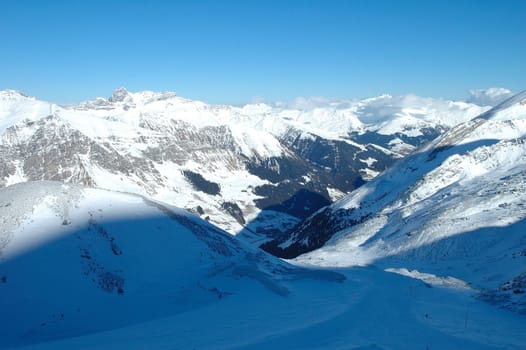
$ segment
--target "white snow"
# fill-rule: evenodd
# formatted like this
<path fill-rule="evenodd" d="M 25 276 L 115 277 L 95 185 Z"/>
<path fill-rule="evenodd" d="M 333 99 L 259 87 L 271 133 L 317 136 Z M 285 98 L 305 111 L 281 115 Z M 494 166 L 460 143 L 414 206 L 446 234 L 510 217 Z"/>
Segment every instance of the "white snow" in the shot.
<path fill-rule="evenodd" d="M 479 293 L 490 290 L 502 293 L 502 286 L 525 273 L 526 257 L 522 252 L 526 251 L 525 223 L 526 209 L 526 105 L 521 103 L 526 97 L 526 93 L 521 93 L 475 120 L 455 127 L 425 148 L 398 162 L 395 166 L 353 192 L 330 207 L 335 214 L 340 210 L 349 210 L 343 220 L 354 221 L 336 233 L 322 248 L 300 256 L 294 260 L 297 264 L 333 267 L 373 265 L 433 284 L 467 284 Z M 513 310 L 525 310 L 526 302 L 519 292 L 517 297 L 513 295 L 500 296 L 510 302 L 500 301 Z"/>
<path fill-rule="evenodd" d="M 258 211 L 254 203 L 258 198 L 249 187 L 261 183 L 237 160 L 239 156 L 268 158 L 286 155 L 288 151 L 278 140 L 292 130 L 297 130 L 303 139 L 319 137 L 343 141 L 366 151 L 366 147 L 349 139 L 349 133 L 380 129 L 382 134 L 399 132 L 411 136 L 419 135 L 421 127 L 441 125 L 450 126 L 487 109 L 470 104 L 422 98 L 413 95 L 396 97 L 386 95 L 371 99 L 334 101 L 302 99 L 288 105 L 251 104 L 240 107 L 221 105 L 212 105 L 182 98 L 171 92 L 130 92 L 120 87 L 109 99 L 101 98 L 84 102 L 76 106 L 57 106 L 8 90 L 0 92 L 0 132 L 2 136 L 2 144 L 14 147 L 19 143 L 34 136 L 37 127 L 25 125 L 11 132 L 4 132 L 7 128 L 18 125 L 25 120 L 34 122 L 51 115 L 56 126 L 78 131 L 108 151 L 117 153 L 125 158 L 130 157 L 143 158 L 150 147 L 167 147 L 178 148 L 177 144 L 165 145 L 167 133 L 206 133 L 208 127 L 223 127 L 232 134 L 236 154 L 217 154 L 210 150 L 194 150 L 189 154 L 181 148 L 185 156 L 204 165 L 189 168 L 196 170 L 209 180 L 215 179 L 225 192 L 230 191 L 229 198 L 241 198 L 246 205 L 243 209 L 248 216 L 252 210 Z M 143 174 L 124 174 L 110 173 L 90 163 L 89 155 L 78 155 L 85 159 L 83 165 L 95 185 L 105 188 L 137 193 L 175 203 L 188 208 L 208 205 L 209 215 L 215 223 L 232 233 L 237 233 L 243 228 L 236 223 L 230 223 L 231 216 L 221 212 L 218 201 L 203 193 L 198 194 L 199 198 L 181 193 L 192 191 L 184 177 L 176 175 L 188 168 L 181 164 L 164 165 L 164 160 L 152 162 L 155 168 L 161 170 L 161 176 L 155 176 L 145 182 Z M 393 147 L 393 152 L 384 148 L 378 148 L 383 152 L 396 156 L 406 155 L 413 148 L 402 143 Z M 12 175 L 3 180 L 8 184 L 25 181 L 21 164 Z M 377 171 L 365 168 L 362 173 L 364 178 L 371 179 L 378 175 Z M 223 172 L 230 173 L 229 177 L 219 177 L 215 175 Z M 370 168 L 374 159 L 364 159 Z M 233 184 L 235 178 L 240 184 Z"/>
<path fill-rule="evenodd" d="M 361 224 L 339 231 L 325 247 L 295 259 L 293 266 L 249 246 L 222 231 L 177 208 L 135 195 L 49 182 L 17 184 L 0 190 L 0 345 L 14 349 L 274 349 L 280 348 L 299 349 L 522 349 L 526 343 L 525 317 L 482 300 L 483 291 L 492 291 L 524 271 L 526 200 L 526 144 L 524 136 L 525 109 L 513 105 L 487 114 L 486 118 L 458 127 L 336 203 L 331 210 L 352 209 L 351 218 L 368 217 Z M 246 172 L 237 168 L 230 177 L 219 161 L 209 168 L 196 161 L 188 161 L 184 168 L 203 174 L 205 178 L 221 184 L 222 196 L 250 204 L 253 199 Z M 165 197 L 173 203 L 214 203 L 214 196 L 195 192 L 174 163 L 166 162 L 155 165 L 174 188 L 150 188 L 157 197 Z M 123 179 L 97 168 L 90 168 L 104 186 L 143 193 L 148 187 L 136 187 L 140 178 Z M 244 125 L 238 125 L 238 139 L 256 153 L 276 151 L 268 139 L 254 140 Z M 121 94 L 119 104 L 159 103 L 157 94 Z M 488 124 L 510 138 L 495 139 Z M 500 303 L 498 296 L 487 295 L 489 301 Z M 135 133 L 132 126 L 122 134 Z M 341 194 L 329 189 L 334 197 Z"/>
<path fill-rule="evenodd" d="M 101 98 L 71 107 L 61 107 L 30 98 L 10 90 L 2 91 L 0 118 L 6 127 L 17 122 L 12 117 L 40 118 L 54 111 L 91 138 L 113 136 L 124 137 L 146 132 L 138 126 L 143 117 L 154 118 L 158 120 L 179 120 L 199 128 L 222 125 L 243 126 L 262 131 L 264 130 L 275 136 L 280 136 L 290 127 L 294 127 L 305 132 L 327 138 L 338 139 L 346 138 L 351 131 L 371 130 L 380 128 L 384 134 L 399 132 L 405 133 L 409 136 L 418 136 L 417 127 L 443 125 L 449 127 L 472 118 L 489 108 L 466 103 L 424 98 L 412 95 L 394 97 L 387 95 L 361 100 L 351 100 L 335 101 L 318 107 L 306 108 L 293 104 L 289 106 L 272 106 L 264 104 L 246 105 L 242 107 L 211 105 L 198 101 L 187 100 L 169 92 L 159 93 L 148 91 L 133 93 L 124 90 L 127 97 L 122 101 L 111 101 Z"/>
<path fill-rule="evenodd" d="M 62 337 L 29 345 L 23 349 L 141 349 L 145 348 L 166 349 L 180 348 L 185 349 L 274 349 L 278 348 L 297 349 L 405 349 L 409 348 L 522 349 L 525 340 L 523 317 L 501 310 L 472 298 L 469 293 L 462 290 L 426 287 L 423 283 L 382 271 L 367 269 L 355 269 L 343 272 L 348 279 L 340 285 L 329 281 L 295 280 L 287 282 L 288 286 L 294 287 L 294 291 L 286 297 L 280 297 L 250 281 L 245 280 L 242 286 L 234 281 L 229 287 L 235 292 L 220 299 L 203 303 L 200 307 L 122 327 L 73 337 Z M 41 332 L 32 334 L 30 340 L 44 336 Z M 197 296 L 184 301 L 192 303 L 200 301 Z"/>
<path fill-rule="evenodd" d="M 382 96 L 366 99 L 359 102 L 355 108 L 359 118 L 364 124 L 368 125 L 367 129 L 376 131 L 386 135 L 400 132 L 409 136 L 418 136 L 417 127 L 426 125 L 440 125 L 451 127 L 460 123 L 471 119 L 489 109 L 489 107 L 481 107 L 466 103 L 428 98 L 424 98 L 414 95 L 397 96 L 383 95 Z"/>
<path fill-rule="evenodd" d="M 34 98 L 26 96 L 17 91 L 11 90 L 2 90 L 0 93 L 0 133 L 2 133 L 9 127 L 23 121 L 34 121 L 53 113 L 54 109 L 58 107 L 46 102 L 39 101 Z"/>
<path fill-rule="evenodd" d="M 150 148 L 172 147 L 189 159 L 178 164 L 164 161 L 153 161 L 152 165 L 161 175 L 141 173 L 124 174 L 105 170 L 93 163 L 90 154 L 78 155 L 86 172 L 97 187 L 141 194 L 188 208 L 203 207 L 214 223 L 234 234 L 239 232 L 244 228 L 220 209 L 222 202 L 205 193 L 197 193 L 180 172 L 191 170 L 220 185 L 222 199 L 242 204 L 243 215 L 256 216 L 260 211 L 254 203 L 259 197 L 254 194 L 253 188 L 266 182 L 252 175 L 239 160 L 241 155 L 250 158 L 259 157 L 265 159 L 287 155 L 288 150 L 278 141 L 293 129 L 302 137 L 313 139 L 319 137 L 343 141 L 366 151 L 366 147 L 349 139 L 349 132 L 365 132 L 382 126 L 382 133 L 400 132 L 410 136 L 418 135 L 420 127 L 441 125 L 448 126 L 460 121 L 452 118 L 463 113 L 465 118 L 484 108 L 464 103 L 456 103 L 410 96 L 393 97 L 388 95 L 364 100 L 324 101 L 299 100 L 289 105 L 248 104 L 242 107 L 207 104 L 182 98 L 171 92 L 130 92 L 121 87 L 109 99 L 99 98 L 73 106 L 56 106 L 8 89 L 0 92 L 0 131 L 3 145 L 14 147 L 34 136 L 38 129 L 36 125 L 27 125 L 25 121 L 36 122 L 50 115 L 57 130 L 61 128 L 80 132 L 109 152 L 117 153 L 124 158 L 133 157 L 143 159 Z M 191 154 L 178 144 L 166 145 L 166 135 L 172 133 L 198 133 L 207 134 L 210 127 L 223 128 L 233 136 L 234 149 L 226 153 L 210 149 L 192 149 Z M 13 164 L 16 171 L 3 180 L 6 185 L 26 181 L 22 164 Z M 397 156 L 406 155 L 411 149 L 409 145 L 393 145 L 393 152 L 384 148 L 378 148 L 383 152 Z M 368 165 L 362 172 L 364 179 L 372 179 L 379 173 L 371 168 L 375 160 L 370 158 L 362 160 Z M 177 137 L 183 141 L 186 135 L 182 134 Z M 71 168 L 73 175 L 80 170 Z M 333 192 L 332 198 L 341 196 Z M 9 127 L 16 128 L 8 132 Z"/>
<path fill-rule="evenodd" d="M 26 177 L 24 175 L 23 170 L 21 167 L 20 161 L 16 161 L 13 165 L 15 168 L 15 172 L 7 177 L 5 181 L 6 181 L 6 186 L 10 186 L 10 185 L 18 183 L 27 181 Z"/>
<path fill-rule="evenodd" d="M 328 193 L 331 200 L 332 201 L 336 201 L 342 198 L 347 194 L 335 188 L 328 187 L 327 190 Z"/>
<path fill-rule="evenodd" d="M 420 280 L 432 286 L 436 286 L 443 287 L 461 289 L 469 289 L 469 285 L 465 282 L 456 278 L 449 276 L 442 277 L 438 276 L 428 273 L 423 273 L 416 270 L 409 270 L 405 268 L 388 268 L 384 271 L 394 273 L 413 278 Z"/>

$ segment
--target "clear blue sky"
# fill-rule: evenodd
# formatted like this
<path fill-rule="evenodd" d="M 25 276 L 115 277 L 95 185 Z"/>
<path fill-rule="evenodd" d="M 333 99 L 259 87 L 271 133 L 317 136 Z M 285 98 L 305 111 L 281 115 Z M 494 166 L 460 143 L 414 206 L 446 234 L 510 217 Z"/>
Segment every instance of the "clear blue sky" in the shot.
<path fill-rule="evenodd" d="M 69 103 L 109 95 L 116 87 L 124 86 L 131 90 L 175 91 L 182 96 L 214 103 L 241 104 L 261 98 L 267 101 L 286 101 L 298 96 L 323 96 L 329 98 L 348 98 L 374 96 L 385 92 L 393 94 L 414 93 L 425 96 L 464 98 L 468 89 L 498 86 L 518 91 L 526 88 L 526 0 L 417 0 L 280 1 L 220 0 L 212 1 L 54 0 L 0 0 L 0 89 L 17 89 L 42 99 L 60 103 Z"/>

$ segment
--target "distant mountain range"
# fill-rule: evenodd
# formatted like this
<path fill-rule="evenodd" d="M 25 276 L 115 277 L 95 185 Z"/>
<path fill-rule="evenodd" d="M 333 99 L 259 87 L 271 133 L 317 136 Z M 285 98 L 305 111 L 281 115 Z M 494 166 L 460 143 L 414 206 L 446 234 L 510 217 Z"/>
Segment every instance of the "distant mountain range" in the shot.
<path fill-rule="evenodd" d="M 173 93 L 140 92 L 132 93 L 120 88 L 107 99 L 101 98 L 66 107 L 38 100 L 10 90 L 0 91 L 0 186 L 34 180 L 53 180 L 141 194 L 186 208 L 224 229 L 256 244 L 260 244 L 290 230 L 306 217 L 373 178 L 393 163 L 457 124 L 471 119 L 490 108 L 469 103 L 423 98 L 411 95 L 397 97 L 385 95 L 369 99 L 319 103 L 315 104 L 302 101 L 289 105 L 252 104 L 241 107 L 211 105 L 178 97 Z"/>

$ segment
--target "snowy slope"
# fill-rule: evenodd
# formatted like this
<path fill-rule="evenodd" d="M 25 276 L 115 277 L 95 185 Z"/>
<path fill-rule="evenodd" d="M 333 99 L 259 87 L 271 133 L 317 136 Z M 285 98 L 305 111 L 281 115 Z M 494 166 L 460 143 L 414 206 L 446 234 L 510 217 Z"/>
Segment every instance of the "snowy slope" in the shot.
<path fill-rule="evenodd" d="M 526 313 L 526 91 L 509 99 L 493 109 L 470 121 L 459 125 L 440 137 L 427 147 L 400 162 L 380 176 L 306 221 L 291 239 L 280 243 L 282 249 L 300 251 L 313 244 L 322 244 L 322 248 L 296 258 L 301 263 L 329 266 L 346 266 L 374 264 L 422 279 L 426 273 L 451 276 L 467 283 L 482 292 L 483 296 L 516 310 Z"/>
<path fill-rule="evenodd" d="M 53 105 L 25 95 L 17 91 L 11 90 L 0 91 L 0 133 L 2 133 L 9 127 L 24 120 L 33 121 L 41 118 L 52 111 Z"/>
<path fill-rule="evenodd" d="M 354 268 L 335 272 L 294 267 L 242 243 L 238 239 L 179 209 L 138 196 L 53 182 L 29 182 L 0 189 L 0 216 L 3 222 L 0 232 L 0 349 L 262 349 L 277 348 L 300 349 L 405 349 L 409 348 L 521 349 L 526 342 L 524 317 L 494 307 L 475 298 L 471 289 L 454 283 L 431 285 L 393 273 L 372 268 Z"/>
<path fill-rule="evenodd" d="M 409 348 L 424 349 L 471 349 L 476 350 L 503 349 L 523 349 L 526 341 L 524 317 L 494 307 L 471 297 L 471 293 L 465 290 L 439 287 L 431 288 L 423 283 L 380 270 L 356 268 L 345 272 L 347 279 L 344 283 L 335 283 L 331 281 L 302 279 L 286 282 L 295 290 L 285 298 L 247 283 L 234 294 L 228 295 L 218 301 L 178 314 L 116 329 L 74 337 L 35 343 L 23 349 L 153 349 L 340 349 L 404 350 Z"/>
<path fill-rule="evenodd" d="M 228 231 L 255 242 L 261 242 L 289 229 L 321 207 L 339 198 L 375 176 L 416 147 L 434 138 L 447 129 L 488 109 L 472 104 L 409 96 L 395 97 L 387 95 L 364 100 L 335 102 L 322 107 L 304 109 L 256 104 L 241 107 L 208 105 L 202 102 L 185 99 L 168 92 L 161 93 L 145 91 L 134 93 L 119 88 L 109 99 L 100 98 L 69 107 L 61 107 L 24 96 L 14 91 L 0 91 L 0 185 L 5 186 L 19 182 L 35 180 L 53 180 L 136 193 L 183 206 Z M 265 218 L 274 217 L 272 226 Z"/>
<path fill-rule="evenodd" d="M 29 182 L 11 186 L 0 190 L 0 215 L 2 222 L 0 229 L 0 346 L 30 343 L 77 336 L 116 328 L 190 311 L 219 301 L 247 287 L 282 298 L 291 292 L 283 281 L 292 279 L 311 278 L 341 281 L 342 276 L 328 272 L 311 272 L 296 268 L 242 243 L 230 235 L 182 210 L 149 200 L 140 196 L 61 184 L 56 182 Z"/>
<path fill-rule="evenodd" d="M 395 273 L 374 268 L 352 268 L 335 272 L 294 267 L 242 243 L 238 239 L 179 209 L 135 195 L 49 182 L 29 182 L 0 189 L 0 310 L 0 349 L 208 349 L 409 349 L 441 348 L 472 349 L 521 349 L 526 342 L 524 317 L 495 307 L 474 297 L 473 290 L 452 280 L 433 276 L 424 283 Z"/>

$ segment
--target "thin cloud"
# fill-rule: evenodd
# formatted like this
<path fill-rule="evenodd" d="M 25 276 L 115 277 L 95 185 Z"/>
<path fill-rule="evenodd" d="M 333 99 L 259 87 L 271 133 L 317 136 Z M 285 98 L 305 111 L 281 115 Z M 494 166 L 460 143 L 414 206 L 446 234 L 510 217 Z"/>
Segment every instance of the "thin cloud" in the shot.
<path fill-rule="evenodd" d="M 512 96 L 513 92 L 509 89 L 496 87 L 492 87 L 487 89 L 476 89 L 468 91 L 469 95 L 467 102 L 473 103 L 482 106 L 494 106 L 502 102 Z"/>

